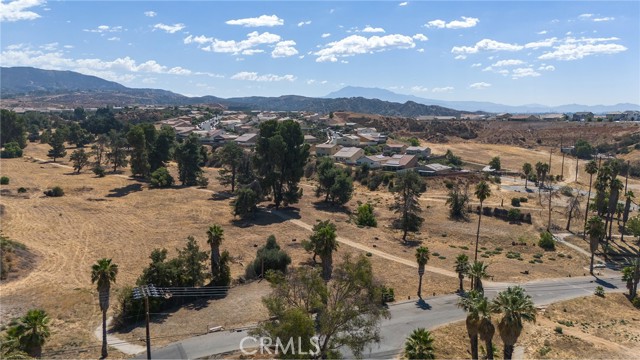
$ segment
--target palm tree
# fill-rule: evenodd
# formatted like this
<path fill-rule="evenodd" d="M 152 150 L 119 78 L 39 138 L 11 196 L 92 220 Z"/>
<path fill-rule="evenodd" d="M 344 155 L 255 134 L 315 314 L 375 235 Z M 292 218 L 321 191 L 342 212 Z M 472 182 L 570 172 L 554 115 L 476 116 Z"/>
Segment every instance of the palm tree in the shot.
<path fill-rule="evenodd" d="M 536 318 L 536 310 L 530 296 L 526 294 L 524 289 L 519 286 L 508 287 L 507 290 L 500 292 L 491 304 L 492 311 L 498 313 L 502 313 L 502 318 L 498 324 L 498 330 L 501 338 L 504 344 L 504 350 L 503 354 L 505 360 L 510 360 L 512 357 L 514 346 L 523 329 L 523 321 L 527 321 L 534 322 Z"/>
<path fill-rule="evenodd" d="M 486 279 L 490 277 L 489 276 L 487 270 L 488 265 L 484 264 L 482 261 L 475 261 L 470 267 L 467 274 L 470 278 L 472 283 L 472 289 L 480 293 L 483 293 L 482 279 Z"/>
<path fill-rule="evenodd" d="M 530 175 L 533 169 L 532 170 L 532 165 L 529 163 L 524 163 L 522 168 L 523 172 L 525 175 L 525 189 L 527 189 L 529 175 Z"/>
<path fill-rule="evenodd" d="M 629 216 L 631 208 L 631 204 L 634 198 L 634 193 L 630 190 L 626 192 L 625 197 L 626 198 L 622 216 L 623 220 L 622 219 L 623 222 L 621 234 L 621 241 L 625 242 L 624 241 L 624 237 L 626 230 L 626 224 L 629 218 Z"/>
<path fill-rule="evenodd" d="M 414 330 L 406 340 L 405 343 L 404 354 L 405 358 L 412 360 L 415 359 L 435 359 L 434 339 L 431 333 L 427 330 L 423 328 L 419 328 Z"/>
<path fill-rule="evenodd" d="M 458 275 L 459 281 L 459 290 L 462 294 L 464 292 L 463 283 L 464 277 L 468 272 L 470 266 L 468 256 L 465 254 L 459 254 L 456 259 L 455 267 L 455 271 Z"/>
<path fill-rule="evenodd" d="M 470 341 L 472 359 L 478 359 L 478 335 L 480 320 L 480 306 L 483 300 L 484 296 L 480 293 L 474 290 L 471 290 L 462 297 L 459 300 L 457 305 L 468 313 L 465 322 L 467 331 Z"/>
<path fill-rule="evenodd" d="M 207 242 L 211 248 L 211 268 L 212 282 L 216 279 L 220 266 L 220 246 L 222 242 L 224 235 L 224 231 L 220 225 L 215 224 L 210 226 L 207 232 L 208 239 Z"/>
<path fill-rule="evenodd" d="M 595 216 L 588 221 L 589 222 L 585 233 L 589 234 L 590 244 L 591 257 L 590 266 L 590 274 L 593 275 L 593 269 L 595 253 L 597 250 L 601 240 L 605 236 L 606 232 L 602 218 Z"/>
<path fill-rule="evenodd" d="M 422 281 L 423 276 L 425 271 L 425 266 L 429 260 L 430 252 L 428 247 L 420 246 L 416 251 L 415 255 L 418 265 L 419 284 L 417 296 L 421 299 Z"/>
<path fill-rule="evenodd" d="M 111 259 L 104 258 L 99 260 L 92 266 L 91 277 L 92 283 L 97 283 L 97 288 L 99 295 L 99 303 L 102 314 L 102 353 L 101 351 L 102 358 L 108 357 L 107 348 L 106 314 L 109 307 L 110 288 L 111 283 L 115 283 L 118 271 L 118 267 L 116 264 L 112 264 Z"/>
<path fill-rule="evenodd" d="M 480 203 L 480 208 L 478 224 L 476 240 L 474 261 L 477 261 L 480 226 L 483 209 L 483 201 L 487 198 L 491 196 L 491 190 L 489 185 L 485 181 L 481 181 L 476 187 L 475 195 L 479 199 Z"/>
<path fill-rule="evenodd" d="M 479 302 L 478 307 L 480 321 L 478 327 L 478 334 L 481 340 L 485 343 L 486 355 L 488 360 L 493 360 L 493 348 L 492 340 L 495 333 L 495 327 L 491 320 L 491 315 L 490 306 L 487 298 L 483 296 Z"/>
<path fill-rule="evenodd" d="M 623 182 L 616 178 L 613 178 L 610 183 L 609 199 L 608 214 L 607 219 L 609 223 L 609 234 L 605 241 L 606 243 L 605 248 L 608 249 L 609 241 L 611 239 L 612 231 L 613 218 L 617 208 L 619 197 L 620 192 L 624 187 Z M 606 260 L 608 251 L 605 251 L 605 258 Z M 606 229 L 606 222 L 605 227 Z"/>
<path fill-rule="evenodd" d="M 325 281 L 331 280 L 333 259 L 332 258 L 333 252 L 337 250 L 338 246 L 336 231 L 336 226 L 328 220 L 317 223 L 313 228 L 313 233 L 310 238 L 311 243 L 313 244 L 314 252 L 321 257 L 322 265 L 322 274 Z"/>
<path fill-rule="evenodd" d="M 32 357 L 40 357 L 42 352 L 42 347 L 50 335 L 49 323 L 50 319 L 45 311 L 41 309 L 31 309 L 23 316 L 18 321 L 18 323 L 9 328 L 7 331 L 8 342 L 15 341 L 19 350 L 24 351 Z"/>
<path fill-rule="evenodd" d="M 588 218 L 590 199 L 592 187 L 592 179 L 594 174 L 598 172 L 598 168 L 597 164 L 595 160 L 591 160 L 585 167 L 585 171 L 590 175 L 589 180 L 589 187 L 588 196 L 586 201 L 585 218 L 584 225 L 583 240 L 586 239 L 587 222 Z"/>

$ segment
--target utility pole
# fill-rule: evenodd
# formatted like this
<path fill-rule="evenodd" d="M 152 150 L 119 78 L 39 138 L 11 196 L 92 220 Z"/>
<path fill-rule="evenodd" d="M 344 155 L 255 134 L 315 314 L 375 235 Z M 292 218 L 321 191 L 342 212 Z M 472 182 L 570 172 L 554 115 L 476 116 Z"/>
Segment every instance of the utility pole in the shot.
<path fill-rule="evenodd" d="M 563 138 L 561 135 L 560 150 L 562 154 L 562 158 L 561 173 L 561 180 L 564 180 L 563 176 L 564 168 L 564 164 L 565 154 L 563 150 Z"/>
<path fill-rule="evenodd" d="M 574 144 L 574 150 L 576 158 L 576 164 L 575 179 L 576 184 L 578 180 L 579 164 L 579 159 L 577 155 L 575 144 L 575 141 Z"/>
<path fill-rule="evenodd" d="M 151 360 L 151 347 L 150 330 L 149 307 L 149 297 L 159 297 L 163 296 L 157 290 L 153 284 L 133 288 L 133 298 L 137 300 L 143 298 L 145 305 L 145 311 L 146 333 L 146 341 L 147 359 Z"/>
<path fill-rule="evenodd" d="M 551 175 L 551 161 L 553 149 L 552 147 L 550 150 L 549 162 L 549 166 L 548 171 L 549 175 Z"/>
<path fill-rule="evenodd" d="M 628 182 L 630 167 L 630 162 L 628 159 L 627 164 L 626 173 L 625 186 L 624 193 L 626 194 L 627 192 Z"/>

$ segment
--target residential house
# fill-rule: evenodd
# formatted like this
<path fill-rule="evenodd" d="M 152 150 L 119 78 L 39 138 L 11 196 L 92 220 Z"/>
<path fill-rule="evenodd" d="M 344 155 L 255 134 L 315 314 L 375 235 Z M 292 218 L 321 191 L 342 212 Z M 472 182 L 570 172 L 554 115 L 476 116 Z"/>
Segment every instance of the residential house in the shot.
<path fill-rule="evenodd" d="M 565 120 L 565 115 L 563 114 L 544 114 L 540 116 L 541 120 L 548 121 L 560 121 Z"/>
<path fill-rule="evenodd" d="M 573 114 L 572 119 L 574 121 L 586 121 L 591 120 L 594 118 L 594 114 L 591 112 L 577 112 Z"/>
<path fill-rule="evenodd" d="M 628 121 L 639 121 L 640 119 L 640 111 L 626 111 L 624 112 L 625 116 L 625 120 Z"/>
<path fill-rule="evenodd" d="M 380 168 L 385 164 L 387 160 L 391 159 L 390 157 L 382 155 L 373 155 L 371 156 L 364 156 L 357 160 L 356 164 L 360 166 L 367 164 L 370 169 L 376 169 Z"/>
<path fill-rule="evenodd" d="M 309 135 L 304 135 L 304 141 L 305 143 L 314 144 L 318 142 L 318 140 L 315 136 Z"/>
<path fill-rule="evenodd" d="M 496 120 L 505 121 L 509 120 L 513 115 L 509 113 L 499 113 L 501 114 L 497 114 L 495 117 Z"/>
<path fill-rule="evenodd" d="M 348 147 L 352 147 L 360 145 L 360 139 L 358 136 L 352 135 L 344 135 L 346 136 L 339 137 L 337 140 L 337 144 L 343 146 Z"/>
<path fill-rule="evenodd" d="M 424 159 L 428 158 L 431 154 L 431 149 L 428 147 L 412 146 L 410 146 L 405 149 L 405 154 L 412 155 L 417 155 L 418 157 L 419 158 Z"/>
<path fill-rule="evenodd" d="M 421 175 L 430 176 L 447 174 L 452 172 L 453 168 L 452 167 L 436 163 L 432 163 L 434 164 L 429 164 L 425 165 L 418 169 L 418 171 Z"/>
<path fill-rule="evenodd" d="M 336 144 L 319 144 L 315 146 L 316 157 L 328 156 L 332 156 L 336 153 L 337 153 L 340 148 L 340 146 Z"/>
<path fill-rule="evenodd" d="M 338 152 L 333 155 L 333 157 L 336 161 L 345 163 L 351 165 L 355 165 L 358 159 L 364 156 L 364 150 L 360 148 L 354 147 L 343 147 Z"/>
<path fill-rule="evenodd" d="M 514 115 L 509 118 L 509 121 L 539 121 L 540 119 L 535 115 Z"/>
<path fill-rule="evenodd" d="M 236 138 L 235 141 L 238 145 L 244 146 L 248 147 L 255 146 L 256 143 L 258 138 L 258 134 L 254 133 L 246 133 Z"/>
<path fill-rule="evenodd" d="M 622 112 L 616 111 L 614 112 L 610 112 L 606 113 L 606 116 L 607 120 L 612 121 L 618 121 L 625 120 L 625 114 Z"/>
<path fill-rule="evenodd" d="M 402 170 L 414 168 L 418 165 L 418 157 L 415 155 L 394 155 L 382 165 L 385 170 L 392 171 Z"/>
<path fill-rule="evenodd" d="M 383 149 L 384 153 L 395 154 L 400 154 L 404 152 L 407 147 L 405 144 L 386 144 Z"/>

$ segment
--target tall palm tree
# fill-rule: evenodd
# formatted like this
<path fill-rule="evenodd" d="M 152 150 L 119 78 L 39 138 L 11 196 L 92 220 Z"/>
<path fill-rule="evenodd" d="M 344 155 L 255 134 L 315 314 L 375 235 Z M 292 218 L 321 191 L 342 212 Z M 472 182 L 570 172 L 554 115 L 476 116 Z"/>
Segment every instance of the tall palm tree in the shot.
<path fill-rule="evenodd" d="M 583 240 L 586 239 L 587 222 L 588 218 L 590 201 L 592 186 L 592 180 L 593 176 L 598 170 L 597 164 L 595 160 L 592 160 L 586 164 L 585 171 L 590 175 L 589 180 L 589 187 L 588 196 L 586 202 L 585 216 L 584 223 Z"/>
<path fill-rule="evenodd" d="M 478 306 L 479 316 L 480 320 L 478 326 L 478 334 L 481 340 L 485 343 L 486 355 L 488 360 L 493 360 L 493 345 L 492 341 L 495 333 L 495 327 L 491 320 L 491 312 L 489 303 L 486 297 L 482 296 L 479 302 Z"/>
<path fill-rule="evenodd" d="M 310 238 L 310 240 L 313 245 L 315 253 L 320 256 L 322 263 L 322 273 L 324 281 L 330 281 L 332 274 L 333 252 L 337 250 L 338 246 L 336 231 L 336 226 L 328 220 L 317 223 L 313 228 L 313 233 Z"/>
<path fill-rule="evenodd" d="M 404 348 L 404 357 L 411 360 L 418 359 L 435 359 L 434 339 L 430 331 L 429 331 L 424 328 L 419 328 L 414 330 L 406 340 Z"/>
<path fill-rule="evenodd" d="M 425 267 L 428 261 L 430 256 L 430 252 L 428 247 L 420 246 L 416 251 L 415 255 L 418 265 L 419 284 L 417 296 L 421 299 L 422 281 L 423 276 L 425 271 Z"/>
<path fill-rule="evenodd" d="M 464 292 L 463 281 L 465 276 L 468 272 L 470 265 L 468 256 L 465 254 L 459 254 L 456 259 L 455 267 L 455 271 L 458 275 L 459 281 L 459 290 L 462 294 Z"/>
<path fill-rule="evenodd" d="M 107 349 L 107 340 L 106 315 L 109 305 L 110 289 L 111 283 L 115 283 L 118 270 L 118 266 L 112 263 L 112 259 L 102 258 L 97 261 L 93 266 L 92 264 L 91 279 L 92 283 L 97 283 L 97 288 L 99 295 L 99 303 L 102 314 L 102 353 L 101 351 L 102 358 L 106 358 L 108 356 Z"/>
<path fill-rule="evenodd" d="M 40 357 L 42 352 L 42 347 L 50 335 L 49 323 L 50 319 L 44 310 L 38 309 L 32 309 L 19 319 L 17 324 L 14 325 L 7 330 L 8 342 L 15 341 L 19 350 L 24 351 L 32 357 Z"/>
<path fill-rule="evenodd" d="M 513 354 L 514 346 L 523 329 L 523 321 L 535 322 L 536 316 L 536 310 L 530 296 L 526 294 L 524 289 L 519 286 L 508 287 L 507 290 L 500 292 L 491 304 L 492 311 L 498 313 L 502 313 L 502 318 L 498 324 L 498 330 L 504 345 L 503 355 L 505 360 L 511 360 Z"/>
<path fill-rule="evenodd" d="M 480 320 L 480 309 L 484 296 L 480 293 L 474 290 L 471 290 L 462 297 L 459 300 L 457 305 L 468 313 L 465 322 L 467 331 L 470 341 L 472 359 L 478 359 L 478 336 Z"/>
<path fill-rule="evenodd" d="M 621 241 L 624 241 L 624 237 L 626 230 L 626 224 L 629 218 L 629 216 L 631 208 L 631 204 L 634 198 L 634 193 L 630 190 L 625 193 L 625 198 L 626 198 L 622 216 L 623 218 L 623 222 L 621 234 Z"/>
<path fill-rule="evenodd" d="M 619 197 L 620 192 L 624 187 L 622 181 L 614 177 L 610 182 L 609 200 L 608 211 L 609 230 L 609 234 L 605 240 L 606 242 L 605 249 L 608 249 L 609 241 L 611 238 L 612 232 L 613 218 L 617 208 Z M 605 250 L 605 258 L 606 260 L 608 251 Z"/>
<path fill-rule="evenodd" d="M 528 181 L 529 176 L 533 170 L 532 165 L 529 163 L 524 163 L 522 168 L 523 172 L 525 175 L 525 189 L 527 189 Z"/>
<path fill-rule="evenodd" d="M 219 272 L 220 258 L 220 246 L 224 237 L 224 231 L 220 225 L 215 224 L 210 226 L 207 232 L 208 239 L 207 242 L 210 246 L 211 250 L 211 270 L 212 280 L 215 280 Z"/>
<path fill-rule="evenodd" d="M 491 196 L 491 190 L 489 185 L 485 181 L 481 181 L 476 187 L 475 195 L 480 202 L 480 208 L 476 239 L 474 261 L 477 261 L 479 237 L 481 220 L 483 209 L 483 201 Z"/>
<path fill-rule="evenodd" d="M 470 267 L 467 274 L 471 280 L 473 290 L 482 293 L 484 291 L 482 283 L 482 279 L 486 279 L 490 277 L 489 276 L 487 270 L 488 266 L 481 261 L 475 261 Z"/>
<path fill-rule="evenodd" d="M 586 233 L 589 234 L 590 244 L 591 257 L 590 266 L 590 274 L 593 275 L 593 270 L 594 260 L 595 254 L 602 239 L 606 235 L 606 230 L 603 222 L 601 218 L 597 216 L 593 216 L 588 222 Z"/>

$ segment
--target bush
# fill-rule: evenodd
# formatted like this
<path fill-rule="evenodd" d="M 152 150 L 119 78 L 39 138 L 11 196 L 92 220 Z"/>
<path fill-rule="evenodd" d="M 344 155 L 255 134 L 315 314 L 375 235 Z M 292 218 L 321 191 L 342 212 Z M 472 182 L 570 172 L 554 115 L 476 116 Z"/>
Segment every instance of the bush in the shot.
<path fill-rule="evenodd" d="M 377 227 L 377 221 L 373 212 L 373 206 L 369 203 L 365 203 L 367 204 L 359 205 L 357 211 L 356 224 L 362 226 Z"/>
<path fill-rule="evenodd" d="M 519 199 L 521 203 L 526 203 L 528 202 L 528 198 L 526 197 L 520 197 Z"/>
<path fill-rule="evenodd" d="M 382 304 L 386 304 L 387 302 L 391 302 L 395 301 L 394 289 L 383 286 L 382 289 L 381 293 L 382 297 Z"/>
<path fill-rule="evenodd" d="M 0 179 L 0 184 L 3 185 L 8 185 L 10 181 L 9 177 L 5 176 L 2 176 Z"/>
<path fill-rule="evenodd" d="M 636 296 L 633 300 L 632 298 L 631 304 L 632 302 L 633 306 L 639 309 L 640 309 L 640 297 Z"/>
<path fill-rule="evenodd" d="M 167 188 L 173 185 L 174 181 L 173 177 L 170 174 L 166 167 L 160 167 L 151 174 L 150 185 L 155 188 Z"/>
<path fill-rule="evenodd" d="M 280 247 L 277 243 L 275 235 L 270 235 L 267 239 L 266 244 L 258 250 L 255 259 L 247 268 L 245 274 L 247 278 L 252 279 L 265 275 L 262 272 L 263 268 L 265 273 L 269 270 L 277 271 L 285 273 L 289 264 L 291 264 L 291 257 L 284 251 Z"/>
<path fill-rule="evenodd" d="M 18 188 L 17 192 L 20 193 L 26 193 L 27 191 L 27 189 L 23 187 L 19 187 L 21 188 Z"/>
<path fill-rule="evenodd" d="M 208 185 L 209 184 L 209 180 L 204 174 L 200 173 L 197 178 L 196 181 L 197 186 L 202 188 L 206 188 Z"/>
<path fill-rule="evenodd" d="M 520 198 L 512 198 L 511 201 L 511 205 L 515 207 L 519 207 L 520 206 L 520 202 L 521 202 Z"/>
<path fill-rule="evenodd" d="M 106 173 L 105 169 L 101 166 L 100 165 L 96 165 L 92 170 L 95 175 L 99 177 L 104 177 Z"/>
<path fill-rule="evenodd" d="M 563 328 L 560 326 L 556 326 L 554 330 L 555 332 L 559 334 L 563 334 Z"/>
<path fill-rule="evenodd" d="M 594 295 L 601 297 L 603 297 L 605 296 L 605 292 L 603 287 L 602 286 L 598 286 L 595 288 Z"/>
<path fill-rule="evenodd" d="M 555 251 L 555 241 L 551 233 L 545 231 L 545 232 L 541 233 L 540 235 L 540 239 L 538 243 L 539 246 L 544 249 L 550 251 Z"/>
<path fill-rule="evenodd" d="M 511 209 L 508 211 L 507 218 L 508 220 L 514 222 L 519 222 L 521 217 L 521 213 L 519 209 Z"/>
<path fill-rule="evenodd" d="M 23 153 L 23 152 L 18 143 L 16 142 L 10 142 L 5 144 L 5 149 L 0 153 L 0 157 L 3 158 L 15 158 L 22 157 Z"/>
<path fill-rule="evenodd" d="M 560 188 L 560 192 L 561 194 L 566 196 L 571 197 L 573 196 L 573 189 L 569 186 L 564 186 Z"/>
<path fill-rule="evenodd" d="M 45 195 L 49 197 L 60 197 L 64 196 L 64 191 L 61 187 L 57 186 L 56 186 L 51 189 L 44 192 Z"/>

